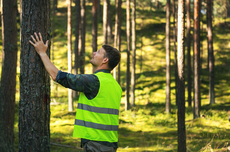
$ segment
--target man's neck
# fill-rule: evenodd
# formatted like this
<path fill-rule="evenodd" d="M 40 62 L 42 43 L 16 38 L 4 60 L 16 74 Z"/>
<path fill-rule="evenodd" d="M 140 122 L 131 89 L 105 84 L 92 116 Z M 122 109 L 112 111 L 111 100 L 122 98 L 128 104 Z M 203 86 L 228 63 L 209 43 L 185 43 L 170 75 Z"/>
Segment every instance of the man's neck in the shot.
<path fill-rule="evenodd" d="M 108 70 L 111 71 L 107 68 L 103 67 L 93 67 L 93 73 L 94 73 L 99 70 Z"/>

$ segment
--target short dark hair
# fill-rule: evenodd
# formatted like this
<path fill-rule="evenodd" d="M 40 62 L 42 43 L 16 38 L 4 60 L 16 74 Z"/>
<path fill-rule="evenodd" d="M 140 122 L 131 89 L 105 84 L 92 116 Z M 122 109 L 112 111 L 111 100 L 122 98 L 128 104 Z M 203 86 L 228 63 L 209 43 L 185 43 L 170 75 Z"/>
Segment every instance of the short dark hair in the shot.
<path fill-rule="evenodd" d="M 112 70 L 117 66 L 120 61 L 121 57 L 120 53 L 117 49 L 112 47 L 112 46 L 106 44 L 102 46 L 104 49 L 106 53 L 104 57 L 107 57 L 109 59 L 108 64 L 110 70 Z"/>

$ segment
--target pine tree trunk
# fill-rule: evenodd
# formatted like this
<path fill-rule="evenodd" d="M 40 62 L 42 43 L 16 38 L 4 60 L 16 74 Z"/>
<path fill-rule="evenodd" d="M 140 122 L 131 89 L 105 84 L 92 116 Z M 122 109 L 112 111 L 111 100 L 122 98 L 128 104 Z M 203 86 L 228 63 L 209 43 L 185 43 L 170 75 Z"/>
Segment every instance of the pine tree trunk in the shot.
<path fill-rule="evenodd" d="M 214 104 L 215 103 L 215 99 L 214 82 L 214 63 L 213 46 L 213 39 L 212 32 L 213 34 L 212 25 L 212 16 L 213 4 L 212 0 L 207 0 L 207 29 L 208 45 L 209 61 L 209 96 L 210 104 Z"/>
<path fill-rule="evenodd" d="M 188 104 L 191 108 L 192 97 L 191 99 L 191 92 L 192 88 L 191 81 L 191 50 L 190 52 L 191 48 L 190 31 L 191 26 L 190 19 L 190 0 L 187 0 L 187 77 L 188 93 Z"/>
<path fill-rule="evenodd" d="M 5 59 L 4 55 L 5 57 L 4 48 L 4 28 L 3 15 L 3 0 L 1 0 L 1 18 L 2 32 L 2 64 L 4 64 L 4 57 Z"/>
<path fill-rule="evenodd" d="M 3 152 L 13 152 L 15 151 L 14 142 L 14 125 L 15 103 L 16 83 L 16 79 L 17 57 L 17 50 L 18 52 L 17 43 L 17 22 L 16 18 L 17 8 L 16 6 L 17 2 L 16 0 L 3 0 L 3 23 L 2 25 L 7 28 L 4 32 L 4 38 L 3 36 L 4 41 L 4 45 L 5 57 L 4 62 L 2 65 L 1 81 L 0 94 L 0 131 L 0 151 Z"/>
<path fill-rule="evenodd" d="M 126 28 L 127 44 L 127 63 L 126 67 L 127 65 L 126 76 L 126 97 L 125 110 L 128 110 L 130 105 L 129 101 L 130 93 L 129 95 L 130 91 L 130 0 L 127 0 L 126 3 L 127 3 L 126 10 Z"/>
<path fill-rule="evenodd" d="M 32 152 L 50 152 L 50 80 L 49 75 L 45 69 L 40 57 L 39 56 L 32 45 L 30 45 L 28 41 L 31 40 L 31 36 L 36 32 L 40 32 L 43 37 L 43 41 L 50 40 L 50 0 L 22 0 L 22 12 L 21 37 L 20 76 L 20 90 L 19 113 L 19 152 L 31 151 Z M 50 46 L 47 51 L 48 56 L 50 56 Z"/>
<path fill-rule="evenodd" d="M 178 56 L 177 60 L 178 64 L 178 113 L 177 111 L 178 119 L 178 152 L 186 152 L 186 140 L 185 121 L 185 75 L 184 77 L 185 70 L 184 65 L 185 67 L 185 62 L 184 55 L 185 57 L 184 51 L 185 53 L 184 46 L 185 35 L 184 32 L 185 31 L 184 24 L 185 20 L 184 16 L 185 8 L 185 0 L 179 0 L 178 3 L 178 29 L 181 29 L 179 30 L 178 31 Z"/>
<path fill-rule="evenodd" d="M 107 10 L 107 21 L 108 19 L 107 24 L 107 40 L 108 38 L 107 42 L 108 40 L 108 44 L 112 44 L 112 15 L 110 9 L 111 11 L 111 7 L 110 0 L 107 0 L 107 7 L 108 5 Z"/>
<path fill-rule="evenodd" d="M 176 106 L 178 102 L 178 83 L 177 85 L 178 81 L 178 71 L 177 67 L 178 69 L 177 64 L 177 55 L 176 40 L 177 42 L 176 38 L 177 40 L 176 36 L 177 38 L 176 28 L 176 24 L 175 20 L 176 22 L 176 17 L 175 4 L 175 0 L 173 0 L 172 5 L 173 5 L 172 9 L 173 7 L 173 32 L 174 48 L 174 62 L 175 78 L 175 86 L 176 102 Z"/>
<path fill-rule="evenodd" d="M 93 52 L 96 52 L 97 50 L 97 23 L 98 25 L 97 20 L 97 13 L 98 5 L 97 7 L 98 1 L 99 0 L 93 0 L 92 13 L 92 32 L 93 38 L 92 42 Z"/>
<path fill-rule="evenodd" d="M 133 0 L 132 13 L 132 66 L 131 81 L 131 106 L 135 106 L 135 79 L 136 81 L 135 77 L 135 75 L 136 67 L 135 69 L 136 61 L 136 0 Z"/>
<path fill-rule="evenodd" d="M 171 113 L 171 101 L 170 92 L 171 92 L 170 85 L 171 81 L 170 74 L 171 76 L 170 71 L 170 0 L 167 0 L 166 9 L 166 113 Z"/>
<path fill-rule="evenodd" d="M 121 49 L 121 22 L 122 18 L 121 13 L 122 15 L 122 10 L 121 6 L 122 4 L 122 0 L 118 0 L 118 21 L 119 19 L 118 26 L 118 43 L 117 44 L 119 52 Z M 120 64 L 118 66 L 117 75 L 118 79 L 117 77 L 117 81 L 120 85 Z"/>
<path fill-rule="evenodd" d="M 81 2 L 81 45 L 80 50 L 81 48 L 80 55 L 80 73 L 83 74 L 85 73 L 85 67 L 84 69 L 85 65 L 85 36 L 86 28 L 85 30 L 86 24 L 86 18 L 85 14 L 86 16 L 85 12 L 86 8 L 85 4 L 85 0 L 81 0 L 82 4 Z"/>
<path fill-rule="evenodd" d="M 78 74 L 79 64 L 79 47 L 78 49 L 79 43 L 79 32 L 80 16 L 80 0 L 75 0 L 75 6 L 76 14 L 75 19 L 76 17 L 75 22 L 75 45 L 74 52 L 75 56 L 74 67 L 74 74 Z M 78 92 L 74 91 L 73 90 L 73 95 L 75 98 L 78 97 Z"/>
<path fill-rule="evenodd" d="M 107 32 L 108 18 L 107 19 L 108 15 L 108 6 L 107 2 L 109 1 L 105 0 L 104 0 L 103 11 L 103 40 L 104 38 L 103 44 L 107 44 L 108 43 L 107 38 L 108 40 L 107 35 L 108 35 Z"/>
<path fill-rule="evenodd" d="M 72 14 L 71 11 L 71 0 L 67 0 L 67 19 L 68 17 L 67 22 L 67 34 L 68 46 L 67 44 L 68 48 L 68 73 L 72 73 L 72 29 L 71 25 L 72 25 L 71 18 Z M 73 101 L 73 93 L 72 89 L 68 89 L 68 108 L 69 112 L 72 112 L 74 110 Z"/>
<path fill-rule="evenodd" d="M 200 117 L 200 5 L 201 1 L 199 0 L 194 0 L 194 35 L 193 33 L 194 39 L 194 74 L 194 109 L 194 119 Z"/>

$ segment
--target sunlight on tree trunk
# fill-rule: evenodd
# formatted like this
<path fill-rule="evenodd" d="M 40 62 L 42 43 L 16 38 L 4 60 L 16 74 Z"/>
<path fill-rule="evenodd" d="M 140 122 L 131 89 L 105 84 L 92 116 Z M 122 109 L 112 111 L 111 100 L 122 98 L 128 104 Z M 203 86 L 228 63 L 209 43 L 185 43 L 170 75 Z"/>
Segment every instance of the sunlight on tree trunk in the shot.
<path fill-rule="evenodd" d="M 170 0 L 167 0 L 166 9 L 166 108 L 165 106 L 166 110 L 166 113 L 171 113 L 171 99 L 170 95 L 171 91 L 170 86 L 171 81 L 170 74 L 171 76 L 170 71 Z"/>
<path fill-rule="evenodd" d="M 201 0 L 194 0 L 194 35 L 194 70 L 194 107 L 193 105 L 194 113 L 194 119 L 200 117 L 200 8 Z"/>
<path fill-rule="evenodd" d="M 130 0 L 127 0 L 126 3 L 127 4 L 126 9 L 126 28 L 127 44 L 127 63 L 126 67 L 127 65 L 126 74 L 126 97 L 125 110 L 127 110 L 131 107 L 129 107 L 130 105 L 129 101 L 130 93 Z"/>

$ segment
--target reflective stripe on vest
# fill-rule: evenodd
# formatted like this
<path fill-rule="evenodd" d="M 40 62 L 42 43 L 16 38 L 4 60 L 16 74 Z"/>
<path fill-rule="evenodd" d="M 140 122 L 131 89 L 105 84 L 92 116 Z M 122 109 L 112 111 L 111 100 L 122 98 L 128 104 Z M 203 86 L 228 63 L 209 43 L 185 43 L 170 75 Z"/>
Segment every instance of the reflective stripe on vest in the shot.
<path fill-rule="evenodd" d="M 97 129 L 109 131 L 117 131 L 118 130 L 118 126 L 116 125 L 105 125 L 94 123 L 81 120 L 75 119 L 75 125 L 78 125 L 87 127 Z"/>
<path fill-rule="evenodd" d="M 109 114 L 119 115 L 119 110 L 117 109 L 105 108 L 95 107 L 80 103 L 78 103 L 78 109 L 86 110 L 92 112 L 100 113 Z"/>

